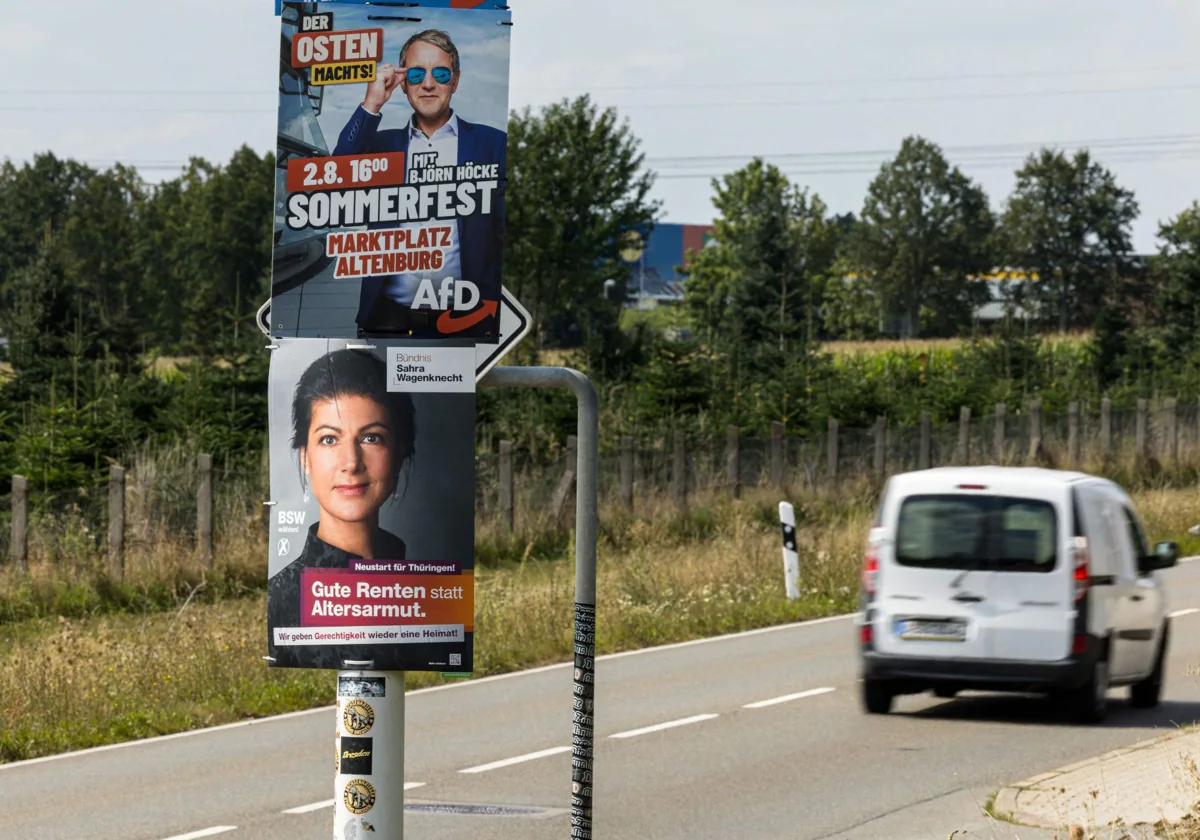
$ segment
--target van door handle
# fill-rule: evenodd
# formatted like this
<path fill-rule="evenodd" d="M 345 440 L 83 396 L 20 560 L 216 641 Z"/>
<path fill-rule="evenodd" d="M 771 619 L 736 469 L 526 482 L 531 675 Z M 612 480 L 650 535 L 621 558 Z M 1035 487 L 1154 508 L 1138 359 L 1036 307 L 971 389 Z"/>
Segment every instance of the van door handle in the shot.
<path fill-rule="evenodd" d="M 1144 597 L 1143 595 L 1134 593 L 1130 596 L 1132 601 L 1142 601 Z"/>
<path fill-rule="evenodd" d="M 981 596 L 962 594 L 956 594 L 953 598 L 953 600 L 964 602 L 969 602 L 976 603 L 981 602 L 985 599 Z"/>

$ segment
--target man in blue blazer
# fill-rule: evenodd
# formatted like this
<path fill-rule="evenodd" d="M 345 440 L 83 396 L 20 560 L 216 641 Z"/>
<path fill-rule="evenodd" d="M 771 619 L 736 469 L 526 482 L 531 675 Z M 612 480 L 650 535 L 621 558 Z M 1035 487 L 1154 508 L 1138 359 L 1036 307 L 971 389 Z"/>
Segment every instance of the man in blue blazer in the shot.
<path fill-rule="evenodd" d="M 455 235 L 440 270 L 363 278 L 357 321 L 361 334 L 409 333 L 429 337 L 450 334 L 457 338 L 493 337 L 499 327 L 495 307 L 484 318 L 464 318 L 461 312 L 451 313 L 458 322 L 442 320 L 443 330 L 437 326 L 442 310 L 426 308 L 410 309 L 422 279 L 432 279 L 436 289 L 446 277 L 474 282 L 480 293 L 480 308 L 500 299 L 503 243 L 507 132 L 461 119 L 451 108 L 451 98 L 458 88 L 461 70 L 459 52 L 447 33 L 431 29 L 413 35 L 400 50 L 398 67 L 385 62 L 379 65 L 375 80 L 368 83 L 364 99 L 342 131 L 332 155 L 406 152 L 406 169 L 411 154 L 438 153 L 438 167 L 467 164 L 499 164 L 500 185 L 492 194 L 491 214 L 478 212 L 457 219 Z M 404 92 L 414 113 L 404 129 L 380 130 L 381 110 L 398 87 Z M 405 223 L 401 227 L 421 227 L 432 223 Z M 459 325 L 470 322 L 472 327 L 462 330 Z M 384 222 L 371 228 L 392 227 Z"/>

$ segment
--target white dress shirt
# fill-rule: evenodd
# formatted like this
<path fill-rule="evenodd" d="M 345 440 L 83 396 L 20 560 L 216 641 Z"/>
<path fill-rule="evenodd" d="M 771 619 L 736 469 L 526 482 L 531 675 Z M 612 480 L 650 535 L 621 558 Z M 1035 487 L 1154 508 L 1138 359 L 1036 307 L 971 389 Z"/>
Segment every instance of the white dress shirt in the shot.
<path fill-rule="evenodd" d="M 460 254 L 459 229 L 456 218 L 446 220 L 402 223 L 401 228 L 417 230 L 423 227 L 451 227 L 451 247 L 443 250 L 444 261 L 441 269 L 418 272 L 412 272 L 390 276 L 383 290 L 384 294 L 407 306 L 412 303 L 422 280 L 433 279 L 435 290 L 439 289 L 443 278 L 460 279 Z M 408 127 L 409 141 L 406 165 L 412 172 L 411 159 L 414 154 L 438 153 L 437 166 L 455 168 L 458 164 L 458 148 L 459 126 L 457 115 L 452 112 L 448 122 L 429 137 L 411 119 Z"/>

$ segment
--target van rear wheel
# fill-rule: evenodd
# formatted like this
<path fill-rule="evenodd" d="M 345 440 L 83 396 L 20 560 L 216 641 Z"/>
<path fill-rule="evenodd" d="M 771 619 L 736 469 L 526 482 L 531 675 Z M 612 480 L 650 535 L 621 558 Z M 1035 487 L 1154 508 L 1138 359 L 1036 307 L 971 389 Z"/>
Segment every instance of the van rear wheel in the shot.
<path fill-rule="evenodd" d="M 1064 698 L 1069 715 L 1075 720 L 1085 723 L 1099 723 L 1106 719 L 1108 710 L 1107 691 L 1109 686 L 1108 665 L 1106 659 L 1099 657 L 1094 663 L 1088 679 L 1084 684 L 1066 694 Z"/>
<path fill-rule="evenodd" d="M 884 681 L 864 678 L 862 682 L 862 700 L 864 707 L 869 714 L 888 714 L 891 709 L 895 694 L 891 687 Z"/>
<path fill-rule="evenodd" d="M 1132 706 L 1138 708 L 1151 708 L 1157 706 L 1161 695 L 1165 658 L 1169 637 L 1169 624 L 1164 623 L 1154 667 L 1150 675 L 1144 681 L 1131 685 L 1130 700 Z"/>

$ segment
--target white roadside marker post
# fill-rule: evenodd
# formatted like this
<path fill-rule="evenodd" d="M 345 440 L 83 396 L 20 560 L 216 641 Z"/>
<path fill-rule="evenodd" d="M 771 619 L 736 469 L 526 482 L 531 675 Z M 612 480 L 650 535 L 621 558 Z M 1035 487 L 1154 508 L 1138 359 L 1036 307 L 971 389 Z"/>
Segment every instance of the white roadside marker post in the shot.
<path fill-rule="evenodd" d="M 787 596 L 789 600 L 799 599 L 799 559 L 797 550 L 794 509 L 789 502 L 779 502 L 779 515 L 782 528 L 784 570 Z"/>
<path fill-rule="evenodd" d="M 333 837 L 337 840 L 402 840 L 404 823 L 404 761 L 405 673 L 400 672 L 338 670 L 337 682 Z"/>

